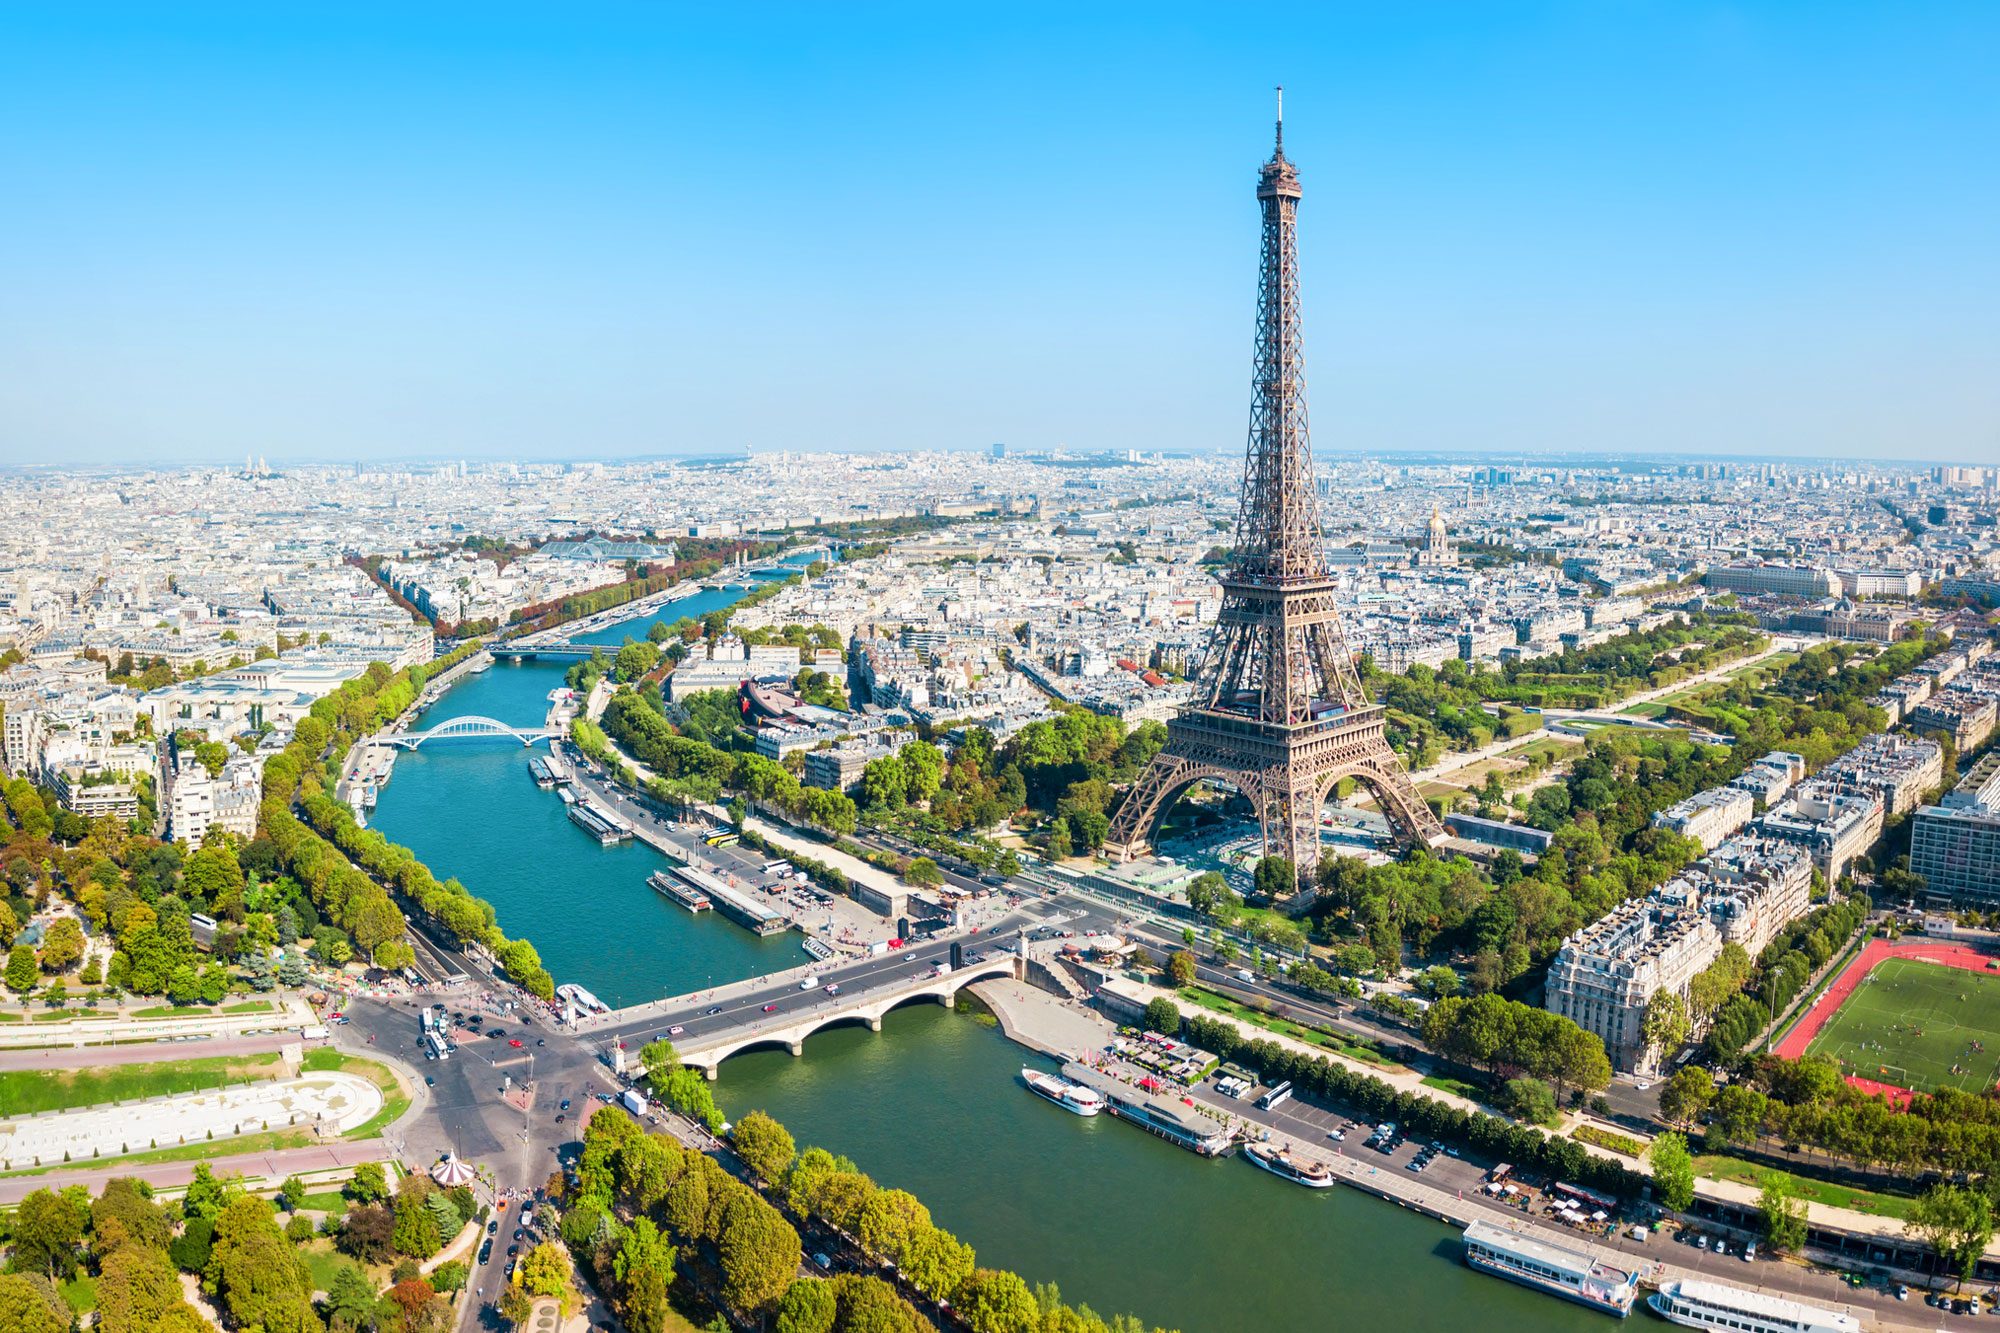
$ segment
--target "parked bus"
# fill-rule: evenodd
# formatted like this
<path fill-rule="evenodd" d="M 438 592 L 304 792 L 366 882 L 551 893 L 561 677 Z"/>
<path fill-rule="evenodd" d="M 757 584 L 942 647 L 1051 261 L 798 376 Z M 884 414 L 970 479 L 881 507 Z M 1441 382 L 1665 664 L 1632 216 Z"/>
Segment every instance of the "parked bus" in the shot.
<path fill-rule="evenodd" d="M 1259 1108 L 1268 1110 L 1280 1106 L 1292 1096 L 1292 1082 L 1284 1081 L 1269 1090 L 1259 1098 L 1255 1105 Z"/>
<path fill-rule="evenodd" d="M 774 860 L 764 864 L 763 871 L 766 875 L 782 873 L 789 873 L 792 868 L 789 862 L 782 860 Z"/>
<path fill-rule="evenodd" d="M 447 1060 L 449 1056 L 449 1049 L 442 1035 L 437 1030 L 432 1030 L 426 1036 L 426 1043 L 432 1054 L 440 1061 Z"/>
<path fill-rule="evenodd" d="M 713 848 L 722 848 L 736 846 L 740 841 L 739 835 L 732 831 L 723 831 L 709 835 L 704 838 L 704 843 Z"/>

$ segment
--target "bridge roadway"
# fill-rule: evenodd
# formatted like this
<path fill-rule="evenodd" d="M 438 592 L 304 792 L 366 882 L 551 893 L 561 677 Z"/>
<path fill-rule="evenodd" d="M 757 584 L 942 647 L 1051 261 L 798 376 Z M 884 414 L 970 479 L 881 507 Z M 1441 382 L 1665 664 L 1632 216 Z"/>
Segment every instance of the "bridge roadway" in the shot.
<path fill-rule="evenodd" d="M 575 1029 L 581 1039 L 625 1046 L 628 1059 L 635 1059 L 640 1048 L 656 1038 L 672 1041 L 682 1062 L 702 1069 L 712 1079 L 722 1059 L 753 1047 L 779 1046 L 801 1055 L 803 1039 L 826 1026 L 860 1022 L 877 1031 L 888 1010 L 924 998 L 950 1005 L 964 984 L 990 976 L 1017 975 L 1016 931 L 1039 921 L 1035 915 L 1015 914 L 997 923 L 992 930 L 957 939 L 969 960 L 961 967 L 933 977 L 932 970 L 949 963 L 952 940 L 918 942 L 877 956 L 820 964 L 808 960 L 790 971 L 582 1018 Z M 829 995 L 824 988 L 837 983 L 839 995 Z"/>

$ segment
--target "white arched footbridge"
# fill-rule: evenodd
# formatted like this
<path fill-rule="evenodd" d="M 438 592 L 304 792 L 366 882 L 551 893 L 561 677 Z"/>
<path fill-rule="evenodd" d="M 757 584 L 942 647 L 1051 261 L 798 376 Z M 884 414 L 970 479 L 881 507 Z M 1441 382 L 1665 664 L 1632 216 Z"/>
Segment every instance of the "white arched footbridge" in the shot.
<path fill-rule="evenodd" d="M 515 740 L 525 747 L 557 736 L 559 732 L 546 728 L 518 728 L 488 717 L 477 715 L 465 715 L 450 719 L 424 731 L 384 734 L 372 737 L 365 743 L 415 750 L 428 741 L 445 740 L 499 738 L 503 737 Z"/>

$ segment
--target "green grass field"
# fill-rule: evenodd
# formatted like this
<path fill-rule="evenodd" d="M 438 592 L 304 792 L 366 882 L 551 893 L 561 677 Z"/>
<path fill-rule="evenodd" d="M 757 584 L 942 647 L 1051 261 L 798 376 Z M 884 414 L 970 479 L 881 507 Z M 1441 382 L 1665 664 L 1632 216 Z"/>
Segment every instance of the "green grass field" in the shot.
<path fill-rule="evenodd" d="M 28 1114 L 214 1088 L 229 1084 L 277 1077 L 282 1072 L 276 1052 L 250 1055 L 214 1057 L 68 1070 L 31 1070 L 0 1072 L 0 1105 L 10 1114 Z"/>
<path fill-rule="evenodd" d="M 1808 1047 L 1808 1053 L 1833 1055 L 1848 1073 L 1921 1091 L 1950 1087 L 1976 1093 L 1986 1091 L 2000 1076 L 2000 977 L 1913 959 L 1889 957 L 1876 966 Z"/>

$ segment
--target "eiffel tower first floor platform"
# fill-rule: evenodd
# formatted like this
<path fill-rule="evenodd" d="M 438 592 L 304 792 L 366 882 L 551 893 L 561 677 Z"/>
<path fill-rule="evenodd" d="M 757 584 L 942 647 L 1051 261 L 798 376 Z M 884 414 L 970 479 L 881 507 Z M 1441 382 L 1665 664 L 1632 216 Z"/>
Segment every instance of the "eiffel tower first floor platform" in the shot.
<path fill-rule="evenodd" d="M 1130 788 L 1111 823 L 1105 854 L 1122 862 L 1147 851 L 1161 818 L 1186 789 L 1202 780 L 1219 779 L 1234 785 L 1258 810 L 1266 855 L 1287 855 L 1305 879 L 1320 857 L 1319 811 L 1336 782 L 1352 777 L 1370 788 L 1399 838 L 1411 846 L 1437 847 L 1450 836 L 1411 783 L 1400 757 L 1386 741 L 1383 707 L 1370 705 L 1294 726 L 1273 725 L 1219 711 L 1192 710 L 1170 721 L 1167 743 Z"/>

